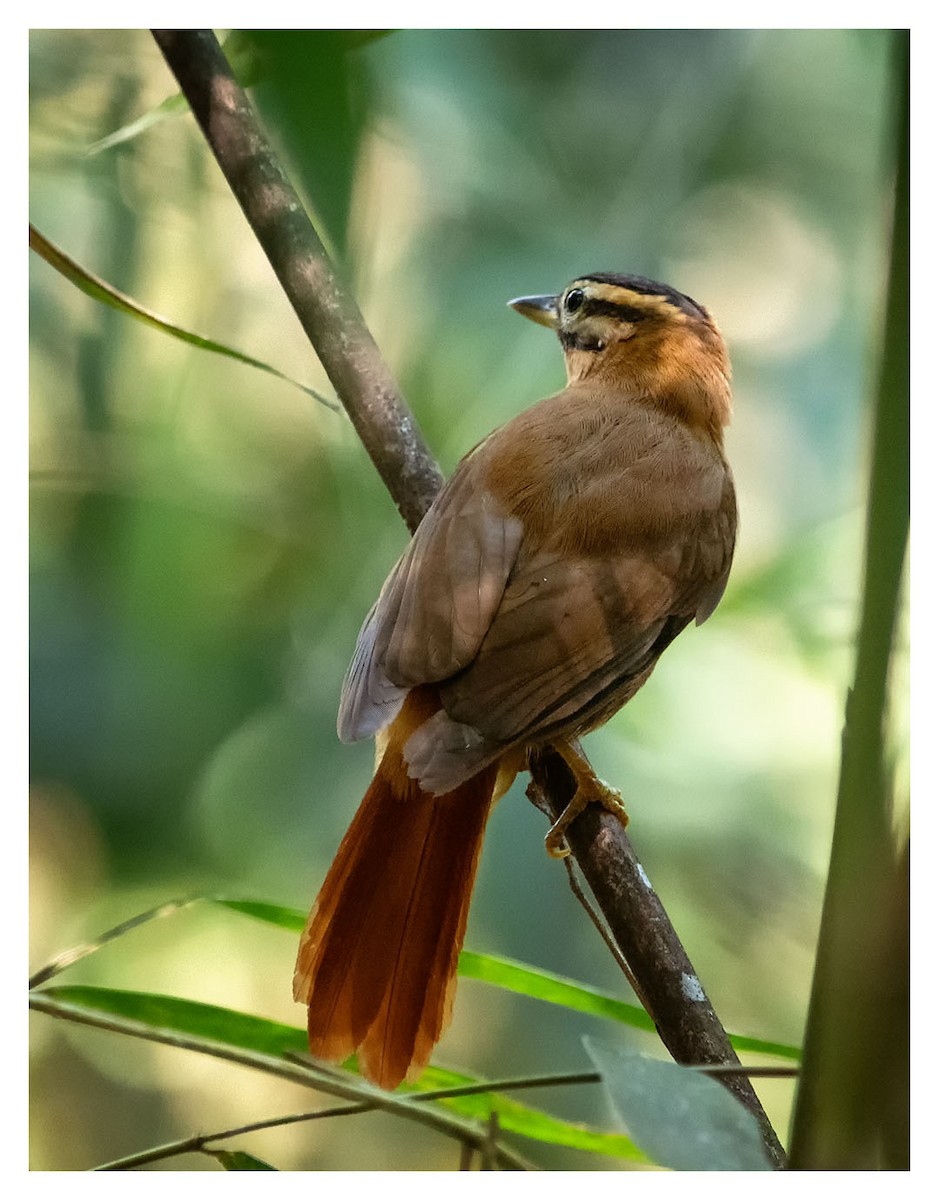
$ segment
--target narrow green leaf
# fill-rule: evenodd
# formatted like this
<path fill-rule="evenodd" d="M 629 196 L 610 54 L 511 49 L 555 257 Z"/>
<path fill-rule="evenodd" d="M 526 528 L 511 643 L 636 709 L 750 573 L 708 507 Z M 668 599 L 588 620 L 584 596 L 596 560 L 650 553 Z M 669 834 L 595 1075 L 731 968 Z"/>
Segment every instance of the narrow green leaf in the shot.
<path fill-rule="evenodd" d="M 184 329 L 141 305 L 80 265 L 42 235 L 31 223 L 29 229 L 29 247 L 86 295 L 137 320 L 146 325 L 193 346 L 227 357 L 260 370 L 291 385 L 336 412 L 341 411 L 337 404 L 267 364 L 232 348 Z"/>
<path fill-rule="evenodd" d="M 306 915 L 301 910 L 250 900 L 212 897 L 214 903 L 240 913 L 293 932 L 302 932 L 306 922 Z"/>
<path fill-rule="evenodd" d="M 170 117 L 189 112 L 189 103 L 180 92 L 166 98 L 159 104 L 131 122 L 90 145 L 85 153 L 89 156 L 94 156 L 136 138 L 155 125 Z M 246 88 L 253 86 L 259 78 L 259 64 L 257 55 L 248 37 L 239 31 L 234 30 L 224 39 L 223 48 L 239 84 Z"/>
<path fill-rule="evenodd" d="M 105 932 L 93 941 L 81 944 L 58 955 L 49 963 L 29 977 L 29 989 L 35 988 L 112 942 L 132 931 L 148 923 L 174 915 L 196 902 L 192 897 L 182 900 L 169 901 L 120 923 L 119 925 Z"/>
<path fill-rule="evenodd" d="M 215 1150 L 206 1148 L 204 1152 L 215 1158 L 226 1171 L 275 1171 L 274 1167 L 257 1157 L 242 1151 Z"/>
<path fill-rule="evenodd" d="M 459 960 L 459 976 L 491 984 L 512 992 L 567 1007 L 571 1010 L 609 1019 L 646 1031 L 654 1031 L 654 1024 L 643 1010 L 616 997 L 573 980 L 499 956 L 481 954 L 463 950 Z M 248 900 L 215 898 L 215 902 L 230 909 L 294 932 L 301 932 L 307 916 L 299 910 Z M 801 1052 L 793 1045 L 741 1035 L 729 1035 L 736 1051 L 765 1054 L 799 1062 Z"/>
<path fill-rule="evenodd" d="M 555 1117 L 543 1111 L 521 1103 L 503 1094 L 492 1092 L 437 1101 L 441 1105 L 463 1115 L 486 1123 L 492 1113 L 497 1113 L 500 1130 L 542 1142 L 606 1155 L 637 1162 L 648 1162 L 647 1157 L 631 1139 L 619 1133 L 611 1133 Z M 428 1091 L 477 1083 L 473 1077 L 431 1065 L 425 1070 L 416 1084 L 408 1086 L 408 1090 Z"/>
<path fill-rule="evenodd" d="M 494 955 L 484 955 L 464 950 L 460 955 L 459 970 L 461 976 L 494 985 L 510 991 L 591 1015 L 612 1019 L 639 1029 L 654 1032 L 655 1026 L 645 1011 L 618 998 L 554 973 L 524 965 L 513 960 Z"/>
<path fill-rule="evenodd" d="M 82 985 L 48 988 L 41 993 L 70 1005 L 131 1019 L 154 1028 L 188 1034 L 243 1049 L 280 1058 L 288 1054 L 305 1054 L 308 1049 L 307 1037 L 304 1030 L 226 1008 L 159 994 L 136 992 Z"/>
<path fill-rule="evenodd" d="M 39 993 L 75 1008 L 130 1019 L 160 1031 L 184 1034 L 267 1056 L 274 1062 L 281 1062 L 286 1055 L 301 1055 L 307 1053 L 307 1039 L 305 1030 L 225 1008 L 163 995 L 84 986 L 51 987 Z M 503 1129 L 545 1143 L 598 1152 L 635 1161 L 645 1161 L 641 1153 L 629 1138 L 619 1133 L 608 1133 L 563 1120 L 493 1092 L 478 1096 L 455 1097 L 438 1103 L 461 1115 L 486 1120 L 493 1109 L 498 1112 Z M 482 1082 L 473 1077 L 429 1067 L 418 1081 L 405 1090 L 415 1093 Z"/>
<path fill-rule="evenodd" d="M 367 129 L 374 84 L 372 74 L 343 29 L 255 29 L 238 31 L 253 48 L 262 70 L 253 98 L 264 124 L 276 134 L 276 140 L 284 146 L 296 172 L 298 184 L 313 206 L 317 230 L 342 258 L 346 256 L 349 219 L 354 182 L 360 166 L 362 145 Z"/>
<path fill-rule="evenodd" d="M 189 107 L 184 97 L 178 93 L 168 97 L 155 107 L 134 120 L 108 135 L 91 144 L 86 151 L 87 156 L 92 157 L 129 141 L 140 135 L 153 126 L 168 118 L 188 111 Z"/>
<path fill-rule="evenodd" d="M 771 1170 L 757 1121 L 724 1087 L 700 1072 L 673 1063 L 653 1059 L 585 1038 L 586 1049 L 601 1075 L 616 1112 L 638 1145 L 657 1163 L 674 1170 L 697 1171 L 746 1171 Z"/>

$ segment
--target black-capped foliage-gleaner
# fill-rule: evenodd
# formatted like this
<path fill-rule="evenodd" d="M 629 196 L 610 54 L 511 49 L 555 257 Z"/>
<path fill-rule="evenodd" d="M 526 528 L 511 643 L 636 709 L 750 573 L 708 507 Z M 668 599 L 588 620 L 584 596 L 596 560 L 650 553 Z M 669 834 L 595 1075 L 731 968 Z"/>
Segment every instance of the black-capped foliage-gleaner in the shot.
<path fill-rule="evenodd" d="M 690 622 L 703 623 L 720 601 L 730 571 L 737 519 L 733 481 L 721 444 L 731 410 L 728 358 L 722 338 L 705 308 L 670 287 L 636 276 L 599 273 L 576 279 L 561 294 L 512 300 L 516 311 L 556 331 L 564 351 L 568 385 L 496 430 L 465 457 L 434 502 L 365 619 L 343 687 L 338 724 L 343 741 L 378 735 L 381 755 L 376 774 L 336 855 L 302 935 L 294 982 L 295 999 L 308 1005 L 311 1053 L 338 1062 L 356 1050 L 361 1071 L 388 1089 L 423 1069 L 451 1014 L 456 971 L 484 829 L 493 801 L 507 789 L 532 748 L 550 744 L 570 765 L 578 787 L 573 801 L 545 839 L 552 854 L 567 854 L 564 831 L 588 802 L 598 801 L 626 820 L 618 794 L 595 777 L 576 740 L 614 714 L 645 683 L 663 650 Z"/>

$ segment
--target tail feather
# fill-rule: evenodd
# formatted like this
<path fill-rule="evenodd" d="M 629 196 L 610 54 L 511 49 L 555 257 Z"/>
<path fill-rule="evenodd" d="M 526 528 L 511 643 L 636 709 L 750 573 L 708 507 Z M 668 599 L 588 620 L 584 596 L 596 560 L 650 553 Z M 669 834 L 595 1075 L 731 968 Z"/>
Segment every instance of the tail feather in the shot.
<path fill-rule="evenodd" d="M 497 768 L 491 765 L 447 795 L 432 797 L 409 778 L 400 750 L 409 730 L 393 730 L 387 750 L 330 869 L 301 939 L 294 982 L 294 997 L 310 1006 L 308 1024 L 311 1054 L 329 1061 L 340 1061 L 358 1050 L 361 1071 L 380 1087 L 393 1088 L 406 1076 L 415 1076 L 425 1066 L 451 1015 L 456 972 L 485 825 L 491 806 Z M 408 705 L 395 721 L 407 725 Z"/>

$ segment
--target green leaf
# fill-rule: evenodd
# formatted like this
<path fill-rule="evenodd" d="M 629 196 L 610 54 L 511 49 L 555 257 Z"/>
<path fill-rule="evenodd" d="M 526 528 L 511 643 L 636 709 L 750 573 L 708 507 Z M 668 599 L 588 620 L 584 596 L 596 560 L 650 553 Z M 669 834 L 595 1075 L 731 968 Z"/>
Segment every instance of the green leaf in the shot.
<path fill-rule="evenodd" d="M 305 1054 L 309 1047 L 304 1030 L 226 1008 L 154 993 L 136 992 L 82 985 L 44 989 L 40 994 L 77 1007 L 127 1018 L 154 1028 L 187 1034 L 278 1058 L 291 1054 Z"/>
<path fill-rule="evenodd" d="M 273 1064 L 281 1063 L 287 1054 L 301 1055 L 307 1052 L 307 1039 L 305 1030 L 229 1009 L 168 996 L 86 986 L 51 987 L 35 994 L 87 1011 L 126 1018 L 160 1031 L 187 1035 L 267 1056 Z M 491 1111 L 498 1112 L 502 1129 L 542 1142 L 600 1153 L 642 1162 L 645 1158 L 629 1138 L 620 1133 L 609 1133 L 555 1117 L 507 1097 L 489 1093 L 436 1102 L 465 1117 L 487 1120 Z M 414 1093 L 483 1082 L 474 1077 L 430 1067 L 407 1091 Z"/>
<path fill-rule="evenodd" d="M 587 1037 L 586 1049 L 601 1075 L 616 1112 L 637 1144 L 657 1163 L 674 1170 L 699 1171 L 743 1171 L 772 1170 L 756 1119 L 723 1086 L 696 1070 L 611 1047 Z"/>
<path fill-rule="evenodd" d="M 250 900 L 212 897 L 214 903 L 240 913 L 293 932 L 301 933 L 306 923 L 306 915 L 301 910 Z"/>
<path fill-rule="evenodd" d="M 137 320 L 146 325 L 193 346 L 230 358 L 265 372 L 297 388 L 334 411 L 340 411 L 339 406 L 310 388 L 284 374 L 272 366 L 225 345 L 179 327 L 135 301 L 83 267 L 47 239 L 30 223 L 29 232 L 29 247 L 86 295 Z"/>
<path fill-rule="evenodd" d="M 459 962 L 459 972 L 462 977 L 474 979 L 523 995 L 566 1007 L 572 1010 L 617 1021 L 653 1033 L 656 1027 L 645 1011 L 616 997 L 554 973 L 524 965 L 513 960 L 494 955 L 484 955 L 469 951 L 462 951 Z"/>
<path fill-rule="evenodd" d="M 132 140 L 163 120 L 189 111 L 188 100 L 180 93 L 175 93 L 150 110 L 126 125 L 90 145 L 86 153 L 91 157 Z M 248 88 L 257 82 L 259 71 L 257 55 L 248 39 L 235 29 L 224 40 L 223 49 L 237 80 L 243 87 Z"/>
<path fill-rule="evenodd" d="M 316 212 L 318 232 L 330 243 L 340 261 L 345 257 L 351 201 L 362 141 L 369 125 L 372 102 L 372 79 L 360 51 L 367 40 L 340 29 L 252 29 L 238 32 L 251 45 L 260 65 L 260 76 L 253 97 L 265 122 L 285 148 L 298 181 Z"/>
<path fill-rule="evenodd" d="M 566 1007 L 572 1010 L 612 1020 L 653 1033 L 655 1026 L 645 1011 L 614 996 L 570 979 L 499 956 L 481 954 L 463 950 L 459 960 L 459 976 L 491 984 L 512 992 Z M 301 932 L 307 918 L 302 911 L 250 900 L 215 898 L 215 903 L 294 932 Z M 729 1035 L 736 1051 L 766 1054 L 799 1062 L 800 1052 L 797 1047 L 788 1044 L 740 1035 Z"/>
<path fill-rule="evenodd" d="M 242 1151 L 236 1151 L 205 1149 L 205 1153 L 215 1158 L 223 1167 L 227 1171 L 273 1171 L 277 1169 L 257 1157 Z"/>
<path fill-rule="evenodd" d="M 645 1011 L 612 995 L 565 977 L 494 955 L 483 955 L 463 950 L 458 963 L 461 977 L 480 980 L 508 990 L 591 1015 L 606 1018 L 649 1032 L 655 1032 L 654 1024 Z M 729 1035 L 735 1050 L 767 1054 L 798 1060 L 801 1053 L 796 1046 L 740 1035 Z"/>
<path fill-rule="evenodd" d="M 134 120 L 95 142 L 90 145 L 86 152 L 89 157 L 95 156 L 116 146 L 127 142 L 142 134 L 148 129 L 168 118 L 188 111 L 189 107 L 184 97 L 177 93 L 166 98 L 158 105 Z"/>
<path fill-rule="evenodd" d="M 438 1100 L 439 1105 L 486 1123 L 492 1113 L 496 1113 L 501 1131 L 517 1134 L 542 1142 L 638 1162 L 648 1162 L 647 1157 L 631 1139 L 619 1133 L 610 1133 L 556 1117 L 496 1092 Z M 409 1086 L 408 1090 L 429 1091 L 477 1083 L 476 1078 L 432 1065 L 425 1070 L 416 1084 Z"/>

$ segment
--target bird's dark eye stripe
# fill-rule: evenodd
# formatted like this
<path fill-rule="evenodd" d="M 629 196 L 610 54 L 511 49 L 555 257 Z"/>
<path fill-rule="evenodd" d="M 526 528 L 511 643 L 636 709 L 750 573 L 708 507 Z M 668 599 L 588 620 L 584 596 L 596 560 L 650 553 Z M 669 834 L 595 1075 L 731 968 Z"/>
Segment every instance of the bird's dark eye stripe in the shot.
<path fill-rule="evenodd" d="M 637 307 L 602 299 L 588 298 L 585 303 L 582 310 L 583 316 L 608 316 L 618 320 L 635 323 L 648 315 L 644 310 Z"/>

